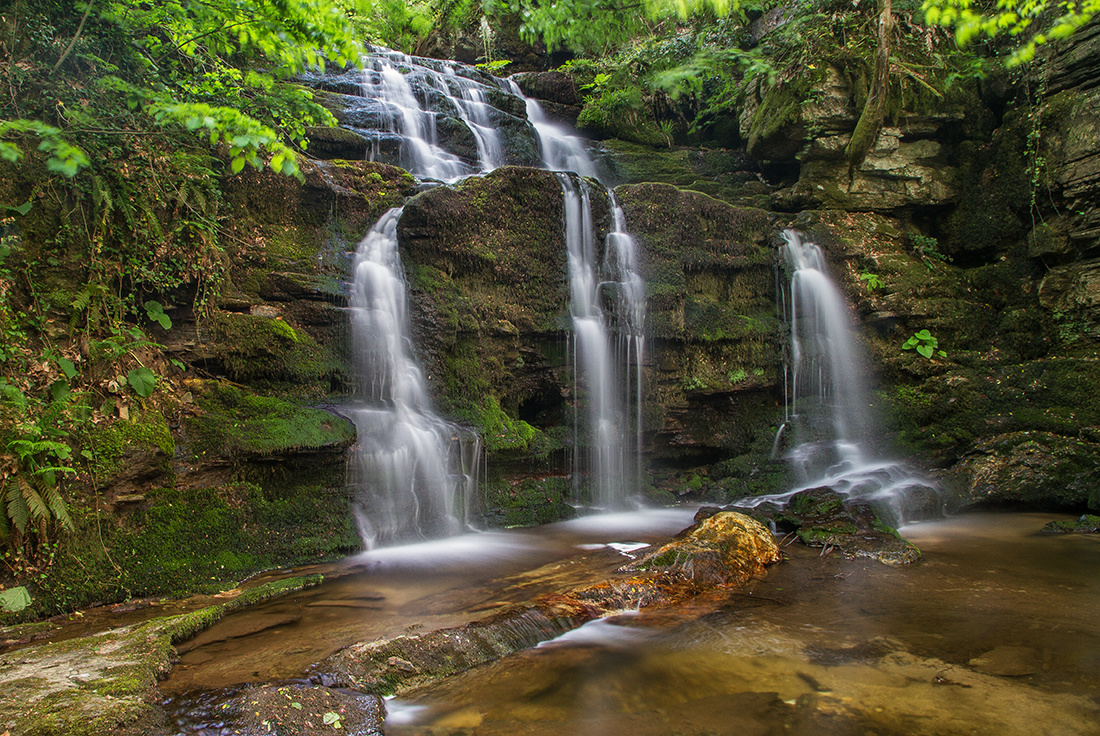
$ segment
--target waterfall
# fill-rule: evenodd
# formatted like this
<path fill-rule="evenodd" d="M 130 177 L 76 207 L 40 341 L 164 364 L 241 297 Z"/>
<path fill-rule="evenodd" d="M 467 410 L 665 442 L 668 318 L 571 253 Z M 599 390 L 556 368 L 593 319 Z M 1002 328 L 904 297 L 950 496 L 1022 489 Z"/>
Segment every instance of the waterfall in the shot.
<path fill-rule="evenodd" d="M 352 342 L 355 350 L 360 401 L 346 410 L 357 428 L 358 445 L 352 455 L 351 482 L 356 491 L 357 514 L 361 535 L 368 547 L 384 542 L 413 537 L 433 537 L 453 535 L 469 524 L 476 496 L 479 441 L 476 434 L 439 418 L 432 409 L 423 376 L 411 352 L 406 283 L 397 248 L 396 229 L 402 210 L 396 207 L 387 212 L 361 241 L 356 255 L 350 301 Z"/>
<path fill-rule="evenodd" d="M 559 173 L 565 204 L 565 231 L 571 300 L 570 308 L 574 331 L 574 368 L 577 396 L 583 396 L 583 409 L 577 408 L 578 446 L 574 459 L 574 482 L 587 477 L 592 502 L 599 507 L 622 507 L 640 479 L 642 368 L 644 313 L 644 285 L 636 266 L 636 246 L 624 227 L 621 209 L 612 201 L 616 228 L 608 235 L 603 262 L 598 259 L 588 181 L 566 173 Z M 610 329 L 617 322 L 619 330 L 614 340 Z M 614 312 L 608 314 L 602 304 L 609 301 Z M 635 411 L 633 419 L 627 411 L 633 400 Z M 581 445 L 587 445 L 587 452 L 581 452 Z M 637 371 L 629 371 L 632 361 Z M 629 462 L 632 447 L 634 462 Z"/>
<path fill-rule="evenodd" d="M 507 91 L 524 99 L 528 119 L 535 131 L 539 146 L 539 152 L 544 167 L 553 171 L 572 171 L 587 177 L 598 178 L 595 165 L 588 153 L 581 138 L 572 134 L 567 130 L 549 121 L 539 103 L 534 99 L 525 97 L 516 83 L 512 80 L 503 80 Z"/>
<path fill-rule="evenodd" d="M 776 455 L 787 436 L 793 436 L 793 445 L 786 455 L 801 485 L 785 493 L 743 499 L 735 505 L 753 507 L 766 501 L 781 504 L 802 490 L 824 485 L 856 501 L 871 501 L 895 523 L 928 515 L 928 494 L 939 495 L 934 486 L 902 463 L 876 456 L 876 423 L 870 397 L 866 355 L 859 345 L 847 301 L 827 271 L 823 250 L 791 229 L 783 232 L 783 257 L 790 274 L 785 314 L 790 330 L 788 364 L 785 368 L 785 421 L 778 430 L 772 453 Z"/>
<path fill-rule="evenodd" d="M 481 444 L 473 433 L 438 417 L 432 409 L 424 379 L 412 353 L 408 319 L 407 290 L 397 249 L 396 231 L 401 209 L 389 211 L 362 240 L 356 258 L 351 304 L 353 341 L 360 377 L 359 402 L 347 411 L 357 426 L 359 440 L 351 467 L 351 482 L 357 489 L 360 530 L 367 545 L 418 536 L 446 536 L 471 525 Z M 578 439 L 574 456 L 575 487 L 597 507 L 622 507 L 641 477 L 645 287 L 638 268 L 637 246 L 626 230 L 624 214 L 608 189 L 615 224 L 600 250 L 593 223 L 589 183 L 573 174 L 559 174 L 563 189 L 573 327 L 575 395 L 583 398 L 575 413 Z M 372 158 L 381 151 L 421 179 L 452 182 L 474 174 L 492 171 L 518 155 L 504 148 L 498 122 L 507 124 L 530 162 L 536 149 L 545 168 L 594 177 L 597 170 L 581 138 L 549 122 L 538 103 L 523 96 L 513 81 L 496 79 L 468 67 L 376 49 L 359 83 L 365 106 L 355 112 L 356 131 L 373 138 Z"/>
<path fill-rule="evenodd" d="M 430 69 L 415 58 L 398 52 L 377 50 L 372 51 L 370 66 L 363 71 L 362 96 L 381 102 L 386 109 L 381 121 L 387 132 L 397 135 L 402 141 L 400 165 L 418 177 L 452 182 L 474 173 L 490 171 L 504 164 L 503 147 L 498 130 L 492 124 L 490 112 L 493 108 L 486 99 L 486 86 L 476 80 L 461 76 L 453 64 L 440 62 L 441 70 Z M 433 107 L 445 109 L 449 115 L 461 121 L 472 135 L 476 146 L 476 166 L 441 147 L 438 127 L 440 115 Z M 412 80 L 417 82 L 419 94 L 414 89 Z"/>

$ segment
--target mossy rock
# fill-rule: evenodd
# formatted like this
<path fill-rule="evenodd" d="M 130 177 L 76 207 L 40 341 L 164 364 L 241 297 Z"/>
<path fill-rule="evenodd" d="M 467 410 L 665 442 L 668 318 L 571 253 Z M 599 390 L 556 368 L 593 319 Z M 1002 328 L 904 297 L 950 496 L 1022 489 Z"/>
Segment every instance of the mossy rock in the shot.
<path fill-rule="evenodd" d="M 231 610 L 321 583 L 321 575 L 285 579 L 250 589 L 225 603 L 178 616 L 157 618 L 146 623 L 122 627 L 91 635 L 21 649 L 19 659 L 0 662 L 0 682 L 7 697 L 0 701 L 0 727 L 31 736 L 101 736 L 105 734 L 146 733 L 165 723 L 165 713 L 155 704 L 161 700 L 156 684 L 169 673 L 176 654 L 173 645 L 212 625 Z"/>
<path fill-rule="evenodd" d="M 193 456 L 216 455 L 225 457 L 323 450 L 341 450 L 349 446 L 355 439 L 355 427 L 349 420 L 323 410 L 299 406 L 276 398 L 260 396 L 227 384 L 211 381 L 194 381 L 189 384 L 203 413 L 185 419 L 187 451 Z"/>
<path fill-rule="evenodd" d="M 576 517 L 576 509 L 568 503 L 572 493 L 571 479 L 563 476 L 536 477 L 509 480 L 503 479 L 488 484 L 485 500 L 491 524 L 507 527 L 523 527 L 539 525 Z"/>
<path fill-rule="evenodd" d="M 1023 431 L 1002 434 L 978 442 L 956 470 L 965 485 L 964 498 L 972 503 L 986 505 L 1008 505 L 1035 508 L 1079 509 L 1100 510 L 1100 444 L 1048 432 Z"/>
<path fill-rule="evenodd" d="M 320 344 L 306 328 L 293 325 L 283 319 L 262 314 L 248 314 L 229 312 L 216 312 L 204 323 L 208 342 L 206 346 L 211 361 L 221 366 L 230 379 L 262 388 L 291 391 L 300 395 L 323 393 L 348 386 L 350 372 L 343 344 Z"/>
<path fill-rule="evenodd" d="M 1041 532 L 1061 534 L 1070 533 L 1100 533 L 1100 516 L 1092 514 L 1084 514 L 1079 519 L 1072 521 L 1055 521 L 1049 522 L 1042 528 Z"/>
<path fill-rule="evenodd" d="M 755 513 L 771 521 L 775 526 L 777 533 L 793 533 L 798 540 L 809 546 L 828 548 L 848 558 L 870 558 L 889 565 L 909 564 L 920 560 L 920 552 L 915 546 L 901 538 L 896 530 L 884 522 L 876 510 L 867 503 L 852 503 L 826 486 L 802 491 L 792 496 L 783 508 L 767 502 L 755 508 Z"/>
<path fill-rule="evenodd" d="M 709 516 L 683 532 L 674 539 L 626 566 L 625 571 L 656 571 L 682 574 L 704 589 L 721 585 L 743 585 L 751 578 L 763 574 L 767 566 L 780 560 L 779 550 L 770 531 L 759 522 L 741 513 L 726 511 Z"/>

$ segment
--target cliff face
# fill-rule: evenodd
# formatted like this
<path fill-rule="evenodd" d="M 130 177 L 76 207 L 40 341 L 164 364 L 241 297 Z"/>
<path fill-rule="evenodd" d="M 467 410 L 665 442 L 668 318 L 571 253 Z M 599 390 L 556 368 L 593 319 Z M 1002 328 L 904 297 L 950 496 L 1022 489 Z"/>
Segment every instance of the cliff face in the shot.
<path fill-rule="evenodd" d="M 995 77 L 936 96 L 908 77 L 869 156 L 853 168 L 844 157 L 866 90 L 857 63 L 834 58 L 796 78 L 752 87 L 705 146 L 648 146 L 609 139 L 598 144 L 601 165 L 621 182 L 614 194 L 640 247 L 648 310 L 643 416 L 644 490 L 660 501 L 682 494 L 715 501 L 782 488 L 786 469 L 770 455 L 782 413 L 784 330 L 779 318 L 778 232 L 795 226 L 824 246 L 834 272 L 860 319 L 860 336 L 876 362 L 876 399 L 897 448 L 942 471 L 964 501 L 1096 508 L 1100 461 L 1100 93 L 1100 28 L 1092 26 L 1035 66 L 1026 85 Z M 390 207 L 406 204 L 398 235 L 411 290 L 415 348 L 441 412 L 480 429 L 488 452 L 490 518 L 508 523 L 546 521 L 568 514 L 575 402 L 561 183 L 551 172 L 517 166 L 424 191 L 399 167 L 357 160 L 368 150 L 397 162 L 396 140 L 368 134 L 380 111 L 356 95 L 358 78 L 339 75 L 309 80 L 346 128 L 310 133 L 318 161 L 303 162 L 304 183 L 262 172 L 222 177 L 209 199 L 220 247 L 192 232 L 187 265 L 158 295 L 171 329 L 138 308 L 151 294 L 119 280 L 125 324 L 144 328 L 154 344 L 129 346 L 110 376 L 93 366 L 104 341 L 79 337 L 94 321 L 82 303 L 83 255 L 57 238 L 73 226 L 73 205 L 34 194 L 37 170 L 7 168 L 0 194 L 13 211 L 37 196 L 30 214 L 2 226 L 7 260 L 41 280 L 2 292 L 41 317 L 37 340 L 82 369 L 70 388 L 97 393 L 78 440 L 92 454 L 69 487 L 84 506 L 70 552 L 93 560 L 103 598 L 159 589 L 184 567 L 193 580 L 226 579 L 266 565 L 339 553 L 358 545 L 342 476 L 353 429 L 329 409 L 351 390 L 345 307 L 350 256 L 360 236 Z M 538 156 L 519 98 L 490 90 L 496 100 L 513 164 L 531 164 Z M 559 76 L 527 75 L 523 88 L 554 96 L 546 110 L 566 120 L 577 115 L 577 85 Z M 46 394 L 66 365 L 53 358 L 33 363 L 20 387 Z M 476 146 L 454 117 L 440 127 L 443 142 L 468 159 Z M 593 218 L 601 249 L 612 226 L 611 201 L 593 186 Z M 157 394 L 141 397 L 120 378 L 140 364 L 158 375 Z M 900 346 L 919 329 L 935 335 L 947 356 L 922 357 Z M 109 510 L 115 523 L 106 545 L 94 543 L 96 510 Z M 107 550 L 114 545 L 134 551 L 119 577 Z M 153 242 L 151 248 L 171 263 L 172 248 Z M 204 557 L 211 545 L 230 551 L 212 561 Z M 167 224 L 172 211 L 149 208 Z"/>

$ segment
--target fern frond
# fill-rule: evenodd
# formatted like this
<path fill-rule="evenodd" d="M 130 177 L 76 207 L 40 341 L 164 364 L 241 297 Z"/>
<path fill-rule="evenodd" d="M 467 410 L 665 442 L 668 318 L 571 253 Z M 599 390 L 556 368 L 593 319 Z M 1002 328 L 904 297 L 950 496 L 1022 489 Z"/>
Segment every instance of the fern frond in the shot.
<path fill-rule="evenodd" d="M 22 496 L 30 518 L 38 520 L 45 518 L 49 519 L 49 508 L 37 490 L 29 483 L 25 481 L 21 481 Z"/>
<path fill-rule="evenodd" d="M 70 515 L 67 509 L 67 504 L 57 489 L 52 487 L 45 490 L 45 499 L 53 516 L 60 525 L 65 529 L 71 531 L 75 528 Z"/>
<path fill-rule="evenodd" d="M 24 488 L 30 485 L 22 478 L 17 478 L 16 483 L 9 488 L 6 501 L 7 515 L 15 527 L 20 533 L 24 532 L 31 517 L 30 511 L 24 498 Z"/>
<path fill-rule="evenodd" d="M 145 217 L 145 219 L 155 239 L 160 242 L 164 237 L 164 233 L 159 219 L 148 197 L 143 195 L 138 197 L 138 205 Z"/>

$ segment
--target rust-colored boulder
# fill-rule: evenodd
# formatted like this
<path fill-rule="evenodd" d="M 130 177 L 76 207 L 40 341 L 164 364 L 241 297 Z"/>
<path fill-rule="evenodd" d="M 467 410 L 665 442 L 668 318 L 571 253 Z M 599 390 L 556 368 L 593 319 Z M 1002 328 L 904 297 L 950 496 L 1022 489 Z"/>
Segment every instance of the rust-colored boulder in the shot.
<path fill-rule="evenodd" d="M 752 577 L 763 573 L 767 565 L 780 560 L 779 550 L 770 531 L 758 521 L 737 512 L 721 512 L 703 520 L 671 541 L 639 560 L 627 566 L 623 570 L 643 570 L 679 573 L 691 579 L 695 584 L 708 587 L 719 585 L 742 585 Z"/>

